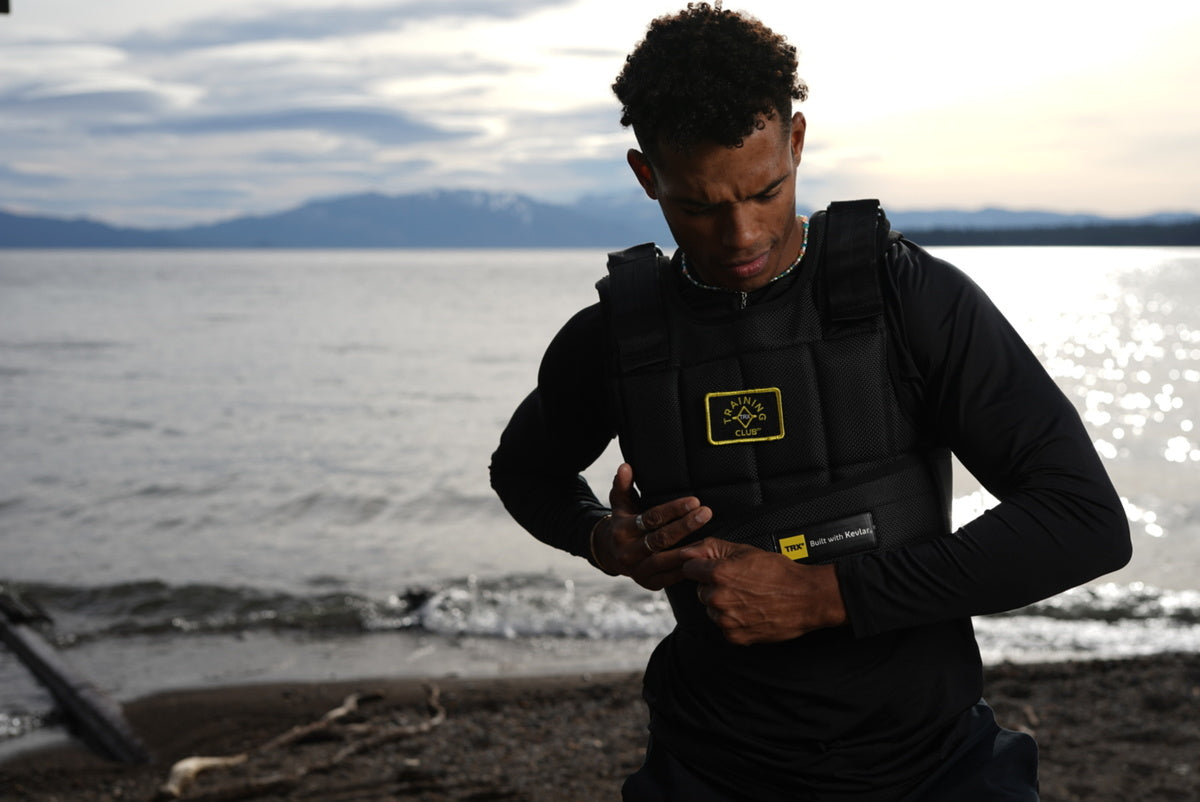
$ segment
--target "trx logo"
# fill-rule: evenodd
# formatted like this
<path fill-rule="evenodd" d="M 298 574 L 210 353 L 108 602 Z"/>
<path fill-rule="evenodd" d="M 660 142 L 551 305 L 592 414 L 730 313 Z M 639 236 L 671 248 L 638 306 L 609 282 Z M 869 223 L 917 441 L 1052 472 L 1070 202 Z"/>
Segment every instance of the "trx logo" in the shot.
<path fill-rule="evenodd" d="M 714 445 L 775 440 L 784 438 L 781 392 L 777 387 L 727 392 L 709 393 L 705 396 L 707 433 L 708 442 Z"/>
<path fill-rule="evenodd" d="M 783 555 L 788 557 L 793 560 L 800 560 L 807 559 L 809 555 L 807 540 L 805 535 L 801 534 L 793 537 L 781 538 L 779 542 L 780 551 Z"/>

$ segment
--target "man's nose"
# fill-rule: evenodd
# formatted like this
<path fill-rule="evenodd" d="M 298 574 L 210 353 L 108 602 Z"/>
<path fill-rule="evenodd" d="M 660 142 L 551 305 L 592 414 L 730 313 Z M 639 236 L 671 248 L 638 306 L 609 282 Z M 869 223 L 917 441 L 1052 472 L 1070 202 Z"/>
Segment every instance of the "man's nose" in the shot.
<path fill-rule="evenodd" d="M 723 245 L 731 251 L 738 253 L 749 251 L 754 249 L 758 242 L 758 222 L 751 208 L 746 203 L 733 203 L 728 206 L 723 223 Z"/>

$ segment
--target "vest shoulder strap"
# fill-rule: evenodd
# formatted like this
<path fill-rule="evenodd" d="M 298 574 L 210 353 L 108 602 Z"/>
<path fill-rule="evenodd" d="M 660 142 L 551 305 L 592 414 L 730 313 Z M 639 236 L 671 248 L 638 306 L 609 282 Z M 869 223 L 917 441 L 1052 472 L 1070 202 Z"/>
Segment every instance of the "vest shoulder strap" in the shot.
<path fill-rule="evenodd" d="M 883 305 L 878 273 L 888 244 L 890 225 L 877 199 L 832 202 L 827 209 L 823 247 L 822 272 L 825 311 L 829 321 L 838 323 L 875 318 L 883 312 Z"/>
<path fill-rule="evenodd" d="M 608 254 L 608 274 L 595 285 L 601 298 L 608 306 L 612 330 L 616 338 L 618 367 L 621 372 L 631 372 L 668 362 L 670 349 L 667 331 L 663 325 L 660 268 L 665 256 L 653 243 L 645 243 Z"/>
<path fill-rule="evenodd" d="M 877 199 L 832 202 L 826 211 L 821 242 L 821 277 L 825 315 L 831 323 L 849 323 L 879 316 L 884 311 L 878 275 L 889 240 L 890 225 Z M 608 306 L 617 349 L 618 369 L 623 372 L 635 371 L 667 363 L 671 357 L 667 330 L 662 321 L 663 295 L 661 268 L 666 258 L 653 243 L 645 243 L 608 254 L 608 274 L 595 285 L 601 298 Z"/>

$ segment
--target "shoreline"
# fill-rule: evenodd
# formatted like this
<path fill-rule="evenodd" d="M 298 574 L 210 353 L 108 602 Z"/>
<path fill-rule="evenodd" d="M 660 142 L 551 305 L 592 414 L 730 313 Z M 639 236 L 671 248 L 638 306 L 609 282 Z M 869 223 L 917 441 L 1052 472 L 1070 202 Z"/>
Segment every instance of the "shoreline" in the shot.
<path fill-rule="evenodd" d="M 378 679 L 253 684 L 157 693 L 125 704 L 125 716 L 155 756 L 148 766 L 123 766 L 102 760 L 74 740 L 18 753 L 0 764 L 0 787 L 13 802 L 153 800 L 175 761 L 191 755 L 229 755 L 257 748 L 290 729 L 316 721 L 355 692 L 371 695 L 320 738 L 263 751 L 241 766 L 200 774 L 182 798 L 218 798 L 218 789 L 281 777 L 275 788 L 246 798 L 265 800 L 449 800 L 470 798 L 504 800 L 617 800 L 621 782 L 643 759 L 646 717 L 638 671 L 506 678 Z M 1037 664 L 1002 664 L 985 667 L 985 695 L 1003 726 L 1033 732 L 1041 752 L 1041 784 L 1043 799 L 1138 802 L 1197 799 L 1200 787 L 1200 653 L 1180 653 L 1121 659 Z M 348 745 L 381 735 L 389 739 L 289 782 L 302 767 L 326 764 Z M 426 683 L 437 684 L 445 720 L 432 726 Z"/>

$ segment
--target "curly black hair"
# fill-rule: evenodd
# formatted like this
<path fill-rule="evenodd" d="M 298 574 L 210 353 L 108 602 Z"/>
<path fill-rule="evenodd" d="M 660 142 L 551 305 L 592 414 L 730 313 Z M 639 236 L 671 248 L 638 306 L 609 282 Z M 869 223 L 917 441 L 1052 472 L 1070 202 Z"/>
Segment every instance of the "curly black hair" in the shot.
<path fill-rule="evenodd" d="M 650 155 L 657 148 L 665 146 L 684 153 L 702 141 L 737 148 L 754 129 L 764 127 L 764 119 L 790 120 L 793 100 L 803 101 L 807 96 L 807 86 L 796 74 L 796 48 L 754 17 L 723 9 L 719 0 L 713 6 L 706 2 L 690 3 L 680 13 L 652 20 L 645 38 L 628 57 L 612 88 L 622 105 L 621 125 L 632 128 L 643 151 Z"/>

